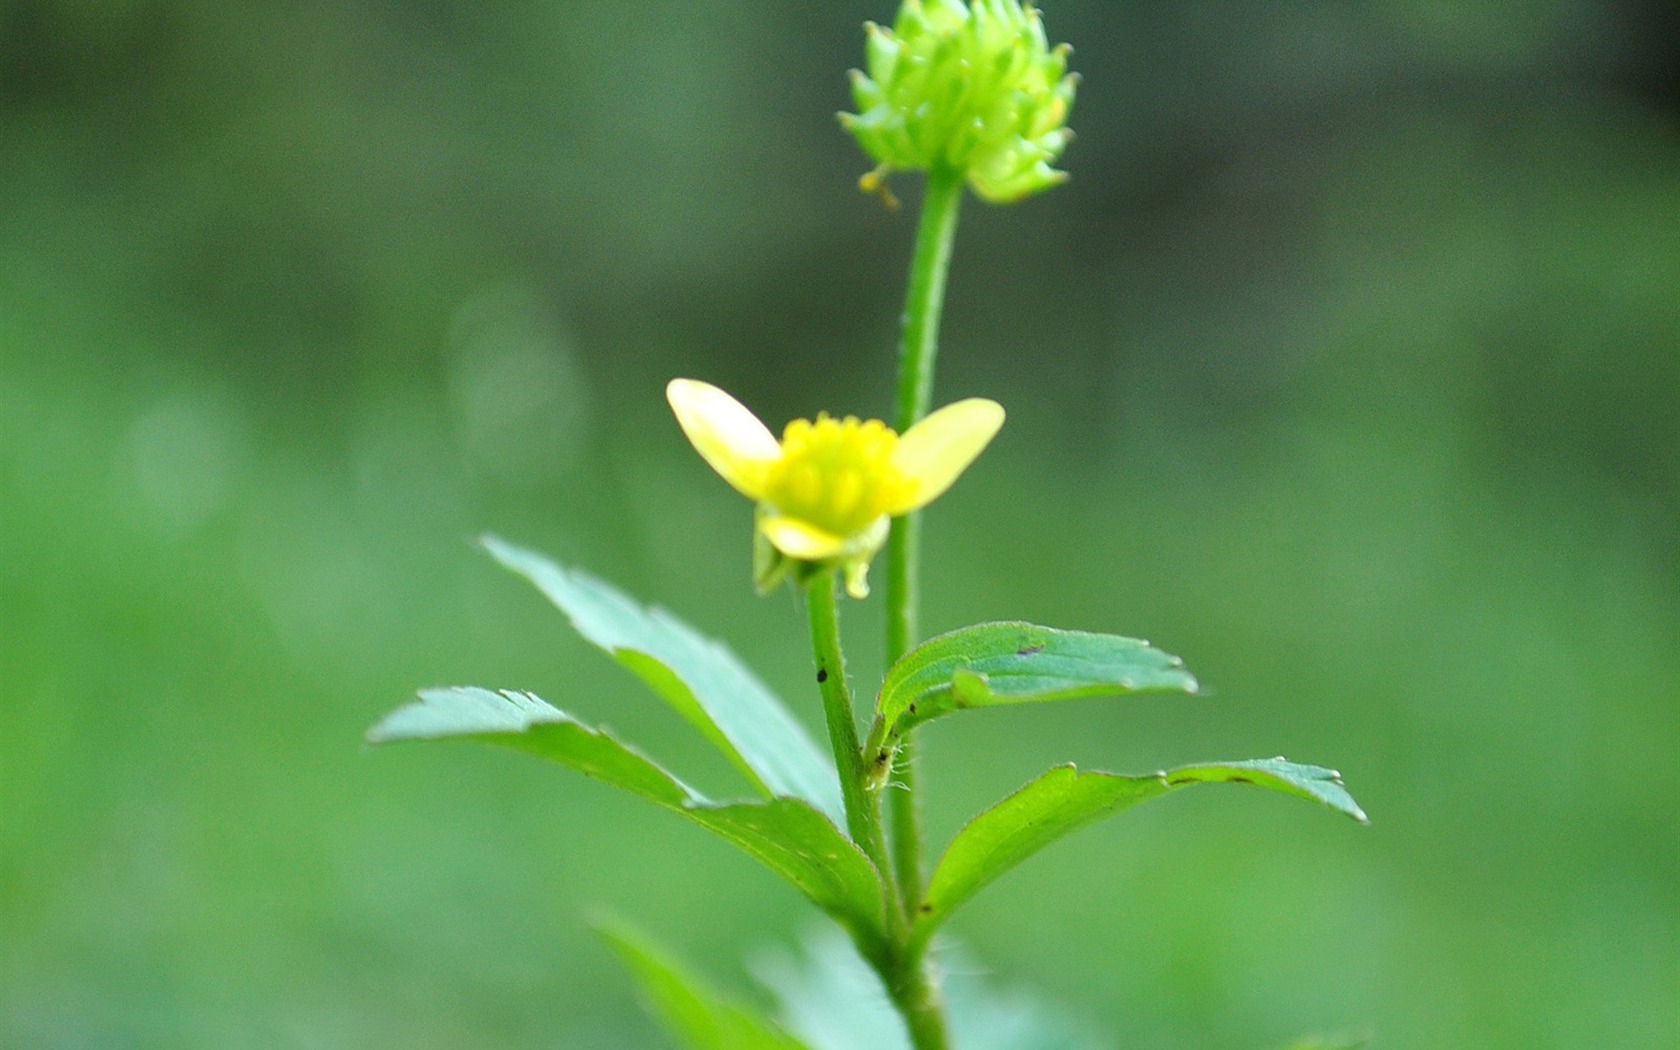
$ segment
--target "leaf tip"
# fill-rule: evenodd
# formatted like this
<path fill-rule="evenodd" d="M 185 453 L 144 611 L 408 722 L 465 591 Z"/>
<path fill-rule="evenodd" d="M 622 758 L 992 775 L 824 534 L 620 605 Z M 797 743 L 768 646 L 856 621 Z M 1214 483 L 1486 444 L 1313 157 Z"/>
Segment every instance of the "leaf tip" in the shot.
<path fill-rule="evenodd" d="M 421 705 L 422 701 L 416 700 L 388 712 L 364 732 L 362 739 L 363 747 L 376 746 L 392 742 L 404 738 L 397 728 L 410 716 L 410 709 Z"/>

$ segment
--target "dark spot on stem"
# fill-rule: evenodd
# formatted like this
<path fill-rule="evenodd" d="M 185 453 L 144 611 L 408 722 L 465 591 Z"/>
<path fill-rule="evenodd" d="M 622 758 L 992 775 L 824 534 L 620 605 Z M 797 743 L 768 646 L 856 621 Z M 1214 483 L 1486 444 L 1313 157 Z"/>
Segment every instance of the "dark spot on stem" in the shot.
<path fill-rule="evenodd" d="M 915 714 L 917 711 L 917 705 L 914 703 L 910 703 L 907 708 L 907 713 L 911 714 Z"/>
<path fill-rule="evenodd" d="M 825 683 L 828 677 L 828 674 L 825 668 L 819 668 L 816 677 L 818 683 Z"/>
<path fill-rule="evenodd" d="M 924 914 L 931 913 L 933 909 L 933 904 L 924 901 L 919 907 L 919 911 Z"/>
<path fill-rule="evenodd" d="M 1230 783 L 1253 785 L 1255 782 L 1250 778 L 1243 776 L 1235 776 L 1228 779 Z"/>
<path fill-rule="evenodd" d="M 1027 656 L 1042 652 L 1047 647 L 1043 644 L 1035 644 L 1022 647 L 1017 650 L 1017 656 Z"/>

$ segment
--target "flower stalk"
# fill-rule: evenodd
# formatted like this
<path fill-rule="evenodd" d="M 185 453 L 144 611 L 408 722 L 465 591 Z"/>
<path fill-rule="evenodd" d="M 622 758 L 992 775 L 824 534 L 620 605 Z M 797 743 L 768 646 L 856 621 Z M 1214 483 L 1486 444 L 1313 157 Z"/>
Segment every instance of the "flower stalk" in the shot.
<path fill-rule="evenodd" d="M 866 771 L 857 733 L 855 714 L 846 672 L 839 627 L 836 573 L 832 570 L 815 572 L 807 581 L 805 587 L 816 677 L 823 703 L 828 732 L 841 784 L 849 834 L 880 871 L 888 870 L 888 858 L 878 795 L 865 789 Z M 881 879 L 887 891 L 886 917 L 889 931 L 905 926 L 904 912 L 892 879 Z"/>
<path fill-rule="evenodd" d="M 928 173 L 908 283 L 900 343 L 895 422 L 902 431 L 925 416 L 931 401 L 945 291 L 964 186 L 963 172 L 940 165 Z M 887 544 L 886 619 L 886 659 L 890 667 L 919 639 L 919 607 L 920 513 L 911 513 L 893 521 Z M 894 877 L 907 907 L 913 911 L 921 900 L 922 842 L 914 742 L 907 733 L 896 754 L 893 777 L 900 788 L 891 794 Z"/>
<path fill-rule="evenodd" d="M 937 982 L 926 956 L 924 943 L 912 938 L 910 915 L 891 872 L 882 818 L 880 789 L 868 789 L 869 769 L 860 746 L 839 631 L 837 573 L 828 569 L 811 575 L 805 586 L 814 661 L 830 739 L 841 781 L 849 834 L 880 872 L 887 943 L 879 954 L 866 953 L 905 1020 L 916 1050 L 949 1050 L 949 1039 Z"/>

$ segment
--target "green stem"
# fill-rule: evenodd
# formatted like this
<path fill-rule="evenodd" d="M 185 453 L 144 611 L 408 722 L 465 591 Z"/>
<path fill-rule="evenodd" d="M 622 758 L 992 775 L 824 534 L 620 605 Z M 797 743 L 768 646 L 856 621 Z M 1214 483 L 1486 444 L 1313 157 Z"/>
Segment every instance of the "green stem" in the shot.
<path fill-rule="evenodd" d="M 909 279 L 900 348 L 895 427 L 902 434 L 927 414 L 931 398 L 946 283 L 964 185 L 963 173 L 939 166 L 928 173 Z M 886 659 L 890 667 L 918 640 L 920 515 L 915 513 L 893 520 L 887 548 L 886 608 Z M 917 774 L 913 742 L 907 733 L 896 756 L 893 780 L 900 786 L 891 793 L 894 872 L 902 897 L 913 914 L 921 895 L 921 825 L 916 790 Z"/>
<path fill-rule="evenodd" d="M 962 171 L 942 167 L 929 170 L 909 278 L 901 339 L 895 425 L 901 433 L 927 413 L 931 397 L 939 330 L 948 271 L 964 183 Z"/>
<path fill-rule="evenodd" d="M 906 1022 L 914 1050 L 949 1050 L 950 1042 L 940 994 L 929 965 L 918 955 L 906 959 L 902 982 L 894 990 L 893 998 Z"/>
<path fill-rule="evenodd" d="M 910 924 L 888 862 L 879 793 L 866 788 L 869 769 L 860 747 L 839 632 L 836 572 L 823 569 L 806 582 L 807 603 L 817 677 L 842 790 L 850 834 L 881 873 L 886 942 L 881 951 L 864 950 L 865 956 L 877 969 L 894 1002 L 905 1019 L 915 1050 L 949 1050 L 950 1045 L 937 984 L 921 944 L 912 945 Z"/>
<path fill-rule="evenodd" d="M 887 892 L 886 915 L 889 936 L 897 945 L 903 942 L 906 923 L 900 896 L 890 872 L 879 797 L 865 788 L 867 768 L 861 752 L 839 632 L 836 574 L 831 568 L 817 572 L 806 584 L 807 604 L 817 678 L 825 712 L 829 736 L 842 789 L 848 827 L 851 837 L 877 867 Z"/>
<path fill-rule="evenodd" d="M 905 732 L 894 754 L 890 798 L 892 853 L 895 877 L 908 914 L 913 917 L 922 902 L 922 825 L 919 798 L 917 793 L 918 767 L 916 760 L 916 744 L 911 731 Z"/>

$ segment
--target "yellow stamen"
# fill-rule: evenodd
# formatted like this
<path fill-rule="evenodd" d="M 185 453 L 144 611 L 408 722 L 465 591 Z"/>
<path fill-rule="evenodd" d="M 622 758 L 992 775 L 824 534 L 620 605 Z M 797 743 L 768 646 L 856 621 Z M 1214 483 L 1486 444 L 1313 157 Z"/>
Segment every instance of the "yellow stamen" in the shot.
<path fill-rule="evenodd" d="M 891 460 L 898 436 L 877 419 L 864 422 L 850 415 L 839 421 L 821 413 L 815 421 L 795 420 L 786 427 L 782 442 L 782 458 L 769 470 L 765 486 L 765 500 L 785 515 L 802 520 L 837 536 L 858 534 L 903 498 L 907 485 Z"/>

